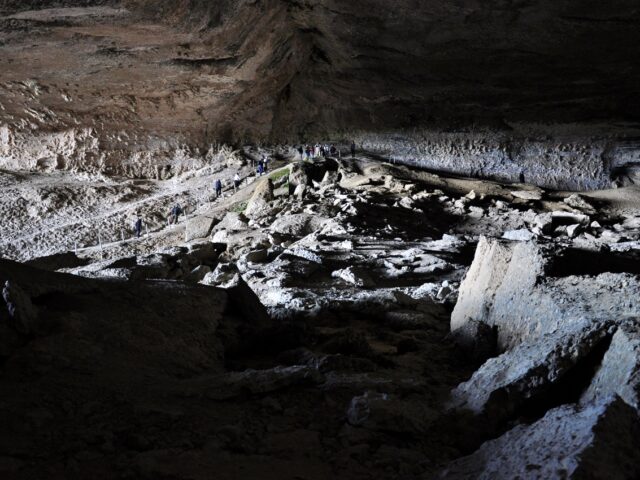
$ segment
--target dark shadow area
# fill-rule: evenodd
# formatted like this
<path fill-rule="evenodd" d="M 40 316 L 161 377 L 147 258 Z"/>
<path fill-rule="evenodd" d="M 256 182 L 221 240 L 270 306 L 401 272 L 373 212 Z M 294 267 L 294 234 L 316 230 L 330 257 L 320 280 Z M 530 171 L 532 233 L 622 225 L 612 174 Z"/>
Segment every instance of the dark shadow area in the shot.
<path fill-rule="evenodd" d="M 625 273 L 640 274 L 640 259 L 637 254 L 629 253 L 603 252 L 597 252 L 586 250 L 571 248 L 556 256 L 546 272 L 547 276 L 552 277 L 564 277 L 576 275 L 598 275 L 604 273 Z"/>
<path fill-rule="evenodd" d="M 566 404 L 577 403 L 592 381 L 612 341 L 612 334 L 601 340 L 592 350 L 561 378 L 542 394 L 532 397 L 519 407 L 516 414 L 521 422 L 529 424 L 533 423 L 541 418 L 550 410 Z"/>

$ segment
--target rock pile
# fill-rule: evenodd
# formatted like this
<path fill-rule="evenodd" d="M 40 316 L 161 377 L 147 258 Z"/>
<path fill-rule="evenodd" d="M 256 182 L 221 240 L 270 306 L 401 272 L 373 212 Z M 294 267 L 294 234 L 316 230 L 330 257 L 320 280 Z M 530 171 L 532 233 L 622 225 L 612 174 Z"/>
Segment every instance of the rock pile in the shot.
<path fill-rule="evenodd" d="M 122 244 L 83 258 L 70 254 L 34 259 L 31 267 L 0 261 L 0 280 L 7 281 L 0 316 L 3 403 L 0 408 L 12 437 L 0 436 L 0 472 L 14 478 L 89 476 L 100 478 L 209 478 L 213 470 L 221 478 L 268 477 L 355 478 L 589 478 L 590 473 L 636 477 L 637 451 L 633 439 L 638 427 L 638 298 L 637 214 L 607 213 L 591 198 L 437 176 L 377 162 L 328 160 L 293 164 L 244 187 L 222 205 L 202 208 L 183 227 L 150 236 L 156 251 L 122 254 Z"/>

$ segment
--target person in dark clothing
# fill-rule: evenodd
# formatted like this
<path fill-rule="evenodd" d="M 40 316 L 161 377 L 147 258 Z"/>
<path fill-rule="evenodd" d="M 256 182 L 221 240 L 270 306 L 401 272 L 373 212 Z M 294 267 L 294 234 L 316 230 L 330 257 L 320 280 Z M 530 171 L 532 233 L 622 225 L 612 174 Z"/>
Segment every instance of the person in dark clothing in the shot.
<path fill-rule="evenodd" d="M 143 223 L 141 218 L 138 216 L 134 224 L 134 230 L 137 238 L 140 238 L 141 236 Z"/>
<path fill-rule="evenodd" d="M 332 156 L 336 156 L 337 152 L 335 145 L 331 145 L 330 150 L 331 157 Z"/>
<path fill-rule="evenodd" d="M 262 160 L 261 160 L 258 165 L 257 172 L 259 176 L 262 176 L 264 172 L 264 166 Z"/>
<path fill-rule="evenodd" d="M 304 148 L 300 145 L 297 150 L 300 155 L 301 161 L 304 159 Z"/>
<path fill-rule="evenodd" d="M 312 150 L 311 146 L 307 145 L 305 152 L 306 154 L 306 159 L 309 160 L 311 159 L 312 154 Z"/>
<path fill-rule="evenodd" d="M 351 146 L 351 150 L 352 158 L 355 158 L 356 150 L 356 146 L 355 142 L 352 142 Z"/>
<path fill-rule="evenodd" d="M 170 223 L 177 224 L 179 219 L 179 217 L 183 212 L 182 208 L 178 202 L 171 210 Z"/>
<path fill-rule="evenodd" d="M 216 198 L 219 198 L 222 194 L 222 183 L 220 179 L 217 179 L 215 182 L 214 187 L 215 185 Z"/>

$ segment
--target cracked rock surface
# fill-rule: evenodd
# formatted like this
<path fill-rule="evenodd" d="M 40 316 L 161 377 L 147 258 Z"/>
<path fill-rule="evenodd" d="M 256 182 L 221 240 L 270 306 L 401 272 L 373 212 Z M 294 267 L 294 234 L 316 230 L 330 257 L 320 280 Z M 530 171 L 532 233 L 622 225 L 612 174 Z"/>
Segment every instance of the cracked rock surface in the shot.
<path fill-rule="evenodd" d="M 245 155 L 242 167 L 200 168 L 169 181 L 147 181 L 153 195 L 172 189 L 190 210 L 176 225 L 167 226 L 163 218 L 175 196 L 146 204 L 161 220 L 139 239 L 129 237 L 69 252 L 63 244 L 36 237 L 19 250 L 6 246 L 3 255 L 29 261 L 29 266 L 4 260 L 0 264 L 3 287 L 0 350 L 3 399 L 0 410 L 10 434 L 2 435 L 0 471 L 8 478 L 68 477 L 189 478 L 275 478 L 553 478 L 635 478 L 638 375 L 637 343 L 638 205 L 629 188 L 578 195 L 484 181 L 444 177 L 362 157 L 351 160 L 328 158 L 306 162 L 279 156 L 266 176 L 255 176 Z M 4 174 L 4 182 L 19 193 L 46 186 L 65 207 L 51 216 L 69 225 L 77 238 L 119 231 L 119 220 L 139 208 L 134 192 L 110 214 L 75 223 L 76 211 L 87 199 L 73 194 L 93 187 L 96 177 L 58 173 L 49 185 L 41 173 L 35 186 L 27 174 Z M 236 192 L 227 181 L 222 199 L 210 195 L 214 177 L 230 178 L 237 170 L 245 177 Z M 130 184 L 112 179 L 112 186 L 102 194 L 118 197 Z M 26 217 L 16 214 L 11 228 L 19 232 Z M 44 233 L 50 219 L 38 222 Z M 507 239 L 514 230 L 528 233 Z"/>

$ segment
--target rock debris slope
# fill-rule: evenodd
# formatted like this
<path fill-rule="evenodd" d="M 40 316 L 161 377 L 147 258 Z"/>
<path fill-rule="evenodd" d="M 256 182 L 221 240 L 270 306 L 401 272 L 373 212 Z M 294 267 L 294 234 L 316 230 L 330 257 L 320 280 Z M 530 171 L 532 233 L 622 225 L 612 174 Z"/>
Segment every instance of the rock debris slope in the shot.
<path fill-rule="evenodd" d="M 361 158 L 352 161 L 329 158 L 312 162 L 279 162 L 267 176 L 252 178 L 236 192 L 203 204 L 175 227 L 158 228 L 146 237 L 30 260 L 28 266 L 7 261 L 0 262 L 0 280 L 9 282 L 2 305 L 2 414 L 10 434 L 2 435 L 0 471 L 7 478 L 203 478 L 315 478 L 611 478 L 637 478 L 638 380 L 637 284 L 639 231 L 637 202 L 620 190 L 582 196 L 475 180 L 453 179 Z M 199 185 L 203 178 L 197 174 L 182 177 L 184 185 Z M 209 180 L 217 175 L 206 168 L 200 173 Z"/>

